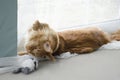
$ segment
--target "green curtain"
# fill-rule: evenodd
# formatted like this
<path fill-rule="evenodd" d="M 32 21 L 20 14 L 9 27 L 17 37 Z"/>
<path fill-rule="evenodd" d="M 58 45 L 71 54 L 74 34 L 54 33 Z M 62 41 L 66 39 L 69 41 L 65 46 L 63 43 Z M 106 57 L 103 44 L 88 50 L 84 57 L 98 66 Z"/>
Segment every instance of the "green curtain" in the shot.
<path fill-rule="evenodd" d="M 0 57 L 4 57 L 13 56 L 17 54 L 17 0 L 0 0 Z"/>

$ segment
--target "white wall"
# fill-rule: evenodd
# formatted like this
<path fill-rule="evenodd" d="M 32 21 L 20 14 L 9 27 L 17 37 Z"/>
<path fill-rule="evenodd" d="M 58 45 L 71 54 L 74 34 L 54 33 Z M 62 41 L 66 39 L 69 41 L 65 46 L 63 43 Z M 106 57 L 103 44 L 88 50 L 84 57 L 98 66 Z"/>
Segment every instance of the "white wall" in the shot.
<path fill-rule="evenodd" d="M 39 20 L 39 21 L 48 23 L 50 26 L 56 30 L 62 30 L 66 28 L 73 26 L 77 27 L 75 26 L 86 24 L 99 22 L 116 19 L 120 18 L 120 0 L 28 0 L 18 0 L 18 38 L 20 38 L 24 33 L 26 29 L 32 25 L 35 20 Z M 110 29 L 109 27 L 108 29 Z"/>

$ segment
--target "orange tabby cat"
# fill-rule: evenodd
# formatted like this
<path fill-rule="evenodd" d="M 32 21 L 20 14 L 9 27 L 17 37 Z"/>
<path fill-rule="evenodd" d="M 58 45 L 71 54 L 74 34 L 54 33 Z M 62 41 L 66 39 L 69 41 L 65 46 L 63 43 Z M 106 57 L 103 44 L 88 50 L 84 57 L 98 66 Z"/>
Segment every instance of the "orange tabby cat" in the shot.
<path fill-rule="evenodd" d="M 54 55 L 59 55 L 64 52 L 68 52 L 81 54 L 84 53 L 88 53 L 92 52 L 96 50 L 103 45 L 111 41 L 108 35 L 98 28 L 94 27 L 91 27 L 83 29 L 68 30 L 60 32 L 56 32 L 52 29 L 50 28 L 48 24 L 42 23 L 38 22 L 40 21 L 35 21 L 35 22 L 32 27 L 28 30 L 28 37 L 26 37 L 26 42 L 25 44 L 26 52 L 19 52 L 18 54 L 22 55 L 23 54 L 31 54 L 36 57 L 46 57 L 46 56 L 51 59 L 49 60 L 55 61 Z"/>

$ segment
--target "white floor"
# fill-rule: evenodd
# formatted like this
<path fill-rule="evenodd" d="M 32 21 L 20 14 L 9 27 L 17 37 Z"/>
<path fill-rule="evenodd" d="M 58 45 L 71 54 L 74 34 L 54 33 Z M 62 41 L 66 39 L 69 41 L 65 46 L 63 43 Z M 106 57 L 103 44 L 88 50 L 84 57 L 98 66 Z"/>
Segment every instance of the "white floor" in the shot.
<path fill-rule="evenodd" d="M 38 70 L 28 75 L 22 74 L 23 73 L 18 74 L 14 74 L 10 73 L 2 74 L 0 76 L 0 80 L 120 80 L 120 50 L 99 50 L 90 54 L 87 54 L 75 56 L 70 58 L 60 59 L 55 62 L 45 61 L 40 63 L 39 68 Z"/>

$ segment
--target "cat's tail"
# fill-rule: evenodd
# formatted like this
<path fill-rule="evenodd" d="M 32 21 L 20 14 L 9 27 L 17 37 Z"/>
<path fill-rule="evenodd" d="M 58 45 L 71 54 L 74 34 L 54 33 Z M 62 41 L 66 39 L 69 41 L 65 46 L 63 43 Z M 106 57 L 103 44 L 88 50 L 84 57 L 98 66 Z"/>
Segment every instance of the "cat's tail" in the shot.
<path fill-rule="evenodd" d="M 113 40 L 120 41 L 120 29 L 110 34 L 111 36 L 112 41 Z"/>

